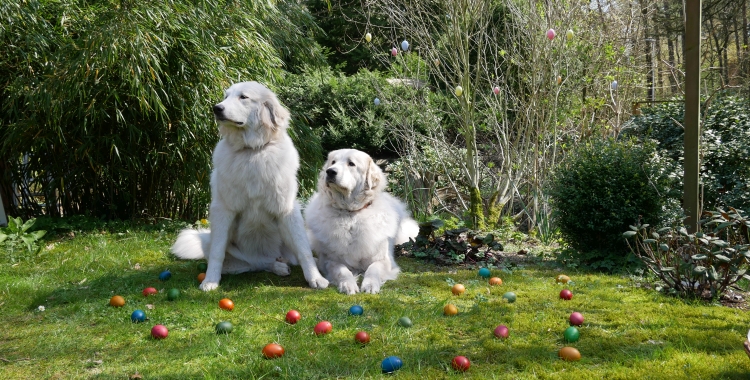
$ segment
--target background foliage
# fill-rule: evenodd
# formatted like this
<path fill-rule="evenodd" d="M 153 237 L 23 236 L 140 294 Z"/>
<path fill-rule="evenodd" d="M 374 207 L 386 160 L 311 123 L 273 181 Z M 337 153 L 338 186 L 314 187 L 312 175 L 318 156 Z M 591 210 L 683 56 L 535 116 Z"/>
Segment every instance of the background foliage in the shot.
<path fill-rule="evenodd" d="M 702 110 L 701 137 L 701 179 L 703 194 L 703 208 L 708 209 L 734 207 L 747 210 L 750 206 L 750 161 L 746 158 L 750 157 L 750 102 L 745 98 L 723 92 L 704 102 L 705 106 Z M 626 129 L 626 134 L 636 136 L 642 139 L 656 139 L 659 143 L 658 148 L 665 157 L 669 157 L 675 164 L 680 164 L 684 153 L 683 141 L 684 131 L 682 124 L 684 117 L 684 107 L 682 102 L 676 101 L 642 109 L 642 115 L 633 118 Z"/>
<path fill-rule="evenodd" d="M 610 140 L 593 142 L 579 147 L 557 168 L 552 184 L 549 189 L 555 211 L 554 216 L 563 238 L 575 252 L 568 253 L 571 262 L 598 269 L 611 270 L 619 269 L 632 263 L 634 258 L 630 253 L 622 234 L 628 227 L 642 220 L 648 221 L 653 225 L 671 225 L 673 215 L 668 214 L 678 209 L 679 189 L 675 187 L 676 182 L 671 163 L 656 155 L 656 144 L 652 142 L 640 142 L 634 139 L 623 141 Z"/>
<path fill-rule="evenodd" d="M 4 199 L 15 194 L 19 205 L 12 213 L 58 215 L 87 214 L 109 218 L 157 216 L 196 218 L 207 211 L 211 151 L 219 138 L 209 110 L 231 82 L 253 79 L 268 83 L 278 78 L 285 63 L 318 64 L 323 59 L 309 34 L 317 28 L 303 6 L 284 2 L 278 7 L 269 2 L 204 0 L 198 1 L 176 0 L 161 2 L 111 1 L 78 2 L 73 0 L 56 2 L 27 0 L 0 4 L 0 17 L 3 21 L 0 31 L 0 75 L 2 144 L 0 151 L 4 167 Z M 303 163 L 316 163 L 321 150 L 302 150 Z M 298 140 L 307 140 L 304 129 L 296 130 Z M 9 190 L 8 183 L 19 187 Z M 308 168 L 308 175 L 318 169 Z"/>

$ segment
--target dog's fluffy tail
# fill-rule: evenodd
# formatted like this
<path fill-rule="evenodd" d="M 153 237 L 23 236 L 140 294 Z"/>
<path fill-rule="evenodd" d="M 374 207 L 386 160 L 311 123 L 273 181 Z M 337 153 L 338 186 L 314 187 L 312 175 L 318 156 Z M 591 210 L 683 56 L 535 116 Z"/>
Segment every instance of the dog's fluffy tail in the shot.
<path fill-rule="evenodd" d="M 206 229 L 184 229 L 179 234 L 174 244 L 171 248 L 171 252 L 176 256 L 182 259 L 202 259 L 210 249 L 210 230 Z"/>
<path fill-rule="evenodd" d="M 402 218 L 399 228 L 395 241 L 395 244 L 402 244 L 408 242 L 410 238 L 415 239 L 419 232 L 419 226 L 417 222 L 413 219 L 408 217 L 403 219 Z"/>

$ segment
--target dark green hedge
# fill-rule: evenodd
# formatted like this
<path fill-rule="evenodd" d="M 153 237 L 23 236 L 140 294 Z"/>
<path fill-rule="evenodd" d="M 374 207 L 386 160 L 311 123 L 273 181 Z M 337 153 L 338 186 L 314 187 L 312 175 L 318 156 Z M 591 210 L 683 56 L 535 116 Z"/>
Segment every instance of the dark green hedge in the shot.
<path fill-rule="evenodd" d="M 573 250 L 567 258 L 578 264 L 597 269 L 610 270 L 620 269 L 635 262 L 621 233 L 639 220 L 655 226 L 667 221 L 668 213 L 677 205 L 674 201 L 680 190 L 675 187 L 676 180 L 671 175 L 673 168 L 668 161 L 656 156 L 656 145 L 653 141 L 642 143 L 633 139 L 625 141 L 606 140 L 594 141 L 575 149 L 554 173 L 552 184 L 549 189 L 555 213 L 554 218 L 563 238 Z"/>

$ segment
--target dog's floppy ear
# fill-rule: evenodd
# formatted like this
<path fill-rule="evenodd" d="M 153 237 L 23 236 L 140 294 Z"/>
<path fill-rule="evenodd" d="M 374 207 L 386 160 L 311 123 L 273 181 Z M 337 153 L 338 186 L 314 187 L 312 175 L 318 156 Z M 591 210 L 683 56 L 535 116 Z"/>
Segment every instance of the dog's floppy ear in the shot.
<path fill-rule="evenodd" d="M 365 187 L 367 190 L 376 189 L 380 188 L 385 182 L 385 177 L 382 171 L 379 166 L 375 164 L 371 157 L 369 161 L 365 176 Z"/>
<path fill-rule="evenodd" d="M 285 128 L 288 124 L 290 115 L 289 111 L 279 103 L 275 96 L 272 96 L 262 104 L 262 108 L 260 111 L 260 118 L 262 123 L 268 128 L 274 130 L 283 127 Z"/>

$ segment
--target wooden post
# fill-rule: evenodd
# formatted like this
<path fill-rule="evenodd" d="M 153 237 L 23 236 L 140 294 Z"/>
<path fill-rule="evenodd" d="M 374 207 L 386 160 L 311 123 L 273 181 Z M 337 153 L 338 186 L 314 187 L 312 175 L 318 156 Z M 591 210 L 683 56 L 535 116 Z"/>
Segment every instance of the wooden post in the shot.
<path fill-rule="evenodd" d="M 700 217 L 699 180 L 699 170 L 700 104 L 701 30 L 701 0 L 685 0 L 686 19 L 685 26 L 685 102 L 684 125 L 685 130 L 684 137 L 684 184 L 683 205 L 686 216 L 685 224 L 690 234 L 697 231 Z"/>

